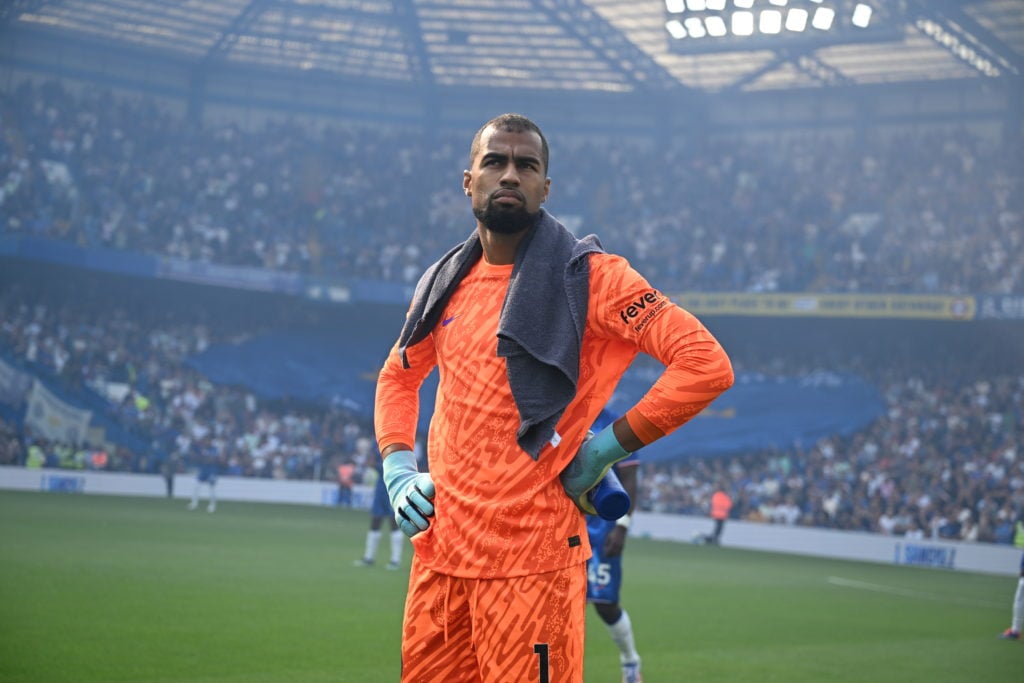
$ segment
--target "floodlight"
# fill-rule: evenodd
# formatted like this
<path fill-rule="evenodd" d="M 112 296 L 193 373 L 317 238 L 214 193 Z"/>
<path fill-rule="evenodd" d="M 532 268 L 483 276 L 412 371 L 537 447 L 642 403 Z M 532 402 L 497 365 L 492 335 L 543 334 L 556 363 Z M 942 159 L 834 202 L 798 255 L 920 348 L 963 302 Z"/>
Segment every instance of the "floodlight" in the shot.
<path fill-rule="evenodd" d="M 708 16 L 705 20 L 705 24 L 708 34 L 713 37 L 722 37 L 728 34 L 728 30 L 725 21 L 721 16 L 715 15 L 713 16 Z"/>
<path fill-rule="evenodd" d="M 800 8 L 793 8 L 788 11 L 785 23 L 785 28 L 790 31 L 796 32 L 800 32 L 804 31 L 807 25 L 808 18 L 808 14 L 807 10 Z"/>
<path fill-rule="evenodd" d="M 858 3 L 854 10 L 852 18 L 852 24 L 860 28 L 867 28 L 873 11 L 871 6 L 863 3 Z"/>
<path fill-rule="evenodd" d="M 707 0 L 707 9 L 710 11 L 722 11 L 726 8 L 727 0 Z"/>
<path fill-rule="evenodd" d="M 780 11 L 776 10 L 763 10 L 759 16 L 759 29 L 762 34 L 777 34 L 780 32 L 782 23 L 782 15 Z"/>
<path fill-rule="evenodd" d="M 788 4 L 788 0 L 769 0 L 770 3 L 777 6 L 785 6 Z"/>
<path fill-rule="evenodd" d="M 737 8 L 744 9 L 751 9 L 754 3 L 754 0 L 734 0 L 734 3 Z"/>
<path fill-rule="evenodd" d="M 665 0 L 666 10 L 670 13 L 682 13 L 685 9 L 685 0 Z"/>
<path fill-rule="evenodd" d="M 733 34 L 737 36 L 749 36 L 753 34 L 754 28 L 754 16 L 752 12 L 742 11 L 737 11 L 732 14 L 731 21 L 731 29 Z"/>
<path fill-rule="evenodd" d="M 821 6 L 815 12 L 811 23 L 814 28 L 821 30 L 828 30 L 832 25 L 835 15 L 835 10 L 829 7 Z"/>
<path fill-rule="evenodd" d="M 706 8 L 706 0 L 686 0 L 686 4 L 690 11 L 697 12 L 704 11 Z"/>
<path fill-rule="evenodd" d="M 703 38 L 707 33 L 700 18 L 696 17 L 691 17 L 684 20 L 684 24 L 688 34 L 692 38 Z"/>
<path fill-rule="evenodd" d="M 666 29 L 673 38 L 680 39 L 687 37 L 687 33 L 682 23 L 678 19 L 673 19 L 666 22 Z"/>

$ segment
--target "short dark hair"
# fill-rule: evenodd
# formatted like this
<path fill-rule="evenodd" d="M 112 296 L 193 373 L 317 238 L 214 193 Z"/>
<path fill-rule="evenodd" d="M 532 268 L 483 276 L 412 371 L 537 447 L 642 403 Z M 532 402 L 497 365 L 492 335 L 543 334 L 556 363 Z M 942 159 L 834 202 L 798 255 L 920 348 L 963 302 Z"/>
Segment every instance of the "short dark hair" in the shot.
<path fill-rule="evenodd" d="M 493 127 L 504 132 L 519 133 L 530 131 L 537 133 L 541 140 L 542 146 L 541 152 L 545 175 L 549 167 L 549 150 L 547 140 L 540 128 L 530 119 L 522 115 L 514 113 L 505 113 L 494 118 L 483 125 L 476 133 L 473 139 L 470 152 L 470 168 L 478 153 L 483 132 L 488 128 Z"/>

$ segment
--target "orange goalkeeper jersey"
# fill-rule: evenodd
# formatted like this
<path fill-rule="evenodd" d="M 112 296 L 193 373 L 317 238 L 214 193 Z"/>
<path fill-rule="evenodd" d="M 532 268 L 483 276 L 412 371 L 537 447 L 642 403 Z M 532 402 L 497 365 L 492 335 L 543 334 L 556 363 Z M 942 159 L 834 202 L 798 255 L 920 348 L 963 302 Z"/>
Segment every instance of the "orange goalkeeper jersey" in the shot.
<path fill-rule="evenodd" d="M 513 265 L 491 265 L 481 258 L 459 285 L 430 336 L 407 349 L 409 368 L 405 369 L 395 344 L 378 378 L 374 426 L 380 450 L 394 443 L 414 444 L 420 384 L 436 365 L 439 370 L 439 385 L 427 443 L 430 474 L 436 486 L 435 516 L 429 529 L 412 537 L 416 553 L 427 568 L 444 574 L 473 578 L 513 577 L 557 570 L 586 561 L 591 555 L 584 516 L 564 493 L 558 476 L 576 453 L 586 433 L 638 352 L 645 352 L 666 364 L 666 370 L 629 414 L 631 426 L 638 420 L 647 426 L 648 440 L 672 431 L 697 414 L 732 383 L 732 369 L 726 353 L 703 324 L 652 287 L 619 255 L 590 254 L 589 304 L 580 357 L 578 392 L 559 420 L 555 435 L 535 462 L 515 441 L 520 418 L 506 376 L 506 360 L 497 355 L 497 328 Z"/>

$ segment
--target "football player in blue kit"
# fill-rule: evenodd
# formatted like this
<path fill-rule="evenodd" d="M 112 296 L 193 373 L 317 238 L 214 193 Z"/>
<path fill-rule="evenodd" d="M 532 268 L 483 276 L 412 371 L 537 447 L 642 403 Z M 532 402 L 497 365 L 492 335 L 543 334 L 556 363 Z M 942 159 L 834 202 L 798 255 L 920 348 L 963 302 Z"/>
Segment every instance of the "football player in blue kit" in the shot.
<path fill-rule="evenodd" d="M 628 457 L 615 465 L 615 471 L 631 502 L 630 513 L 615 521 L 606 520 L 596 515 L 587 515 L 588 536 L 594 553 L 588 563 L 588 581 L 587 598 L 594 606 L 619 650 L 623 683 L 640 683 L 642 679 L 640 669 L 641 661 L 635 646 L 632 625 L 628 613 L 621 607 L 619 595 L 622 581 L 622 553 L 637 497 L 637 473 L 639 462 L 638 454 L 634 452 Z M 598 432 L 616 420 L 617 416 L 603 409 L 591 429 Z"/>
<path fill-rule="evenodd" d="M 195 484 L 190 502 L 188 506 L 188 510 L 195 510 L 199 504 L 200 490 L 203 485 L 208 486 L 209 496 L 207 511 L 211 513 L 215 512 L 217 503 L 216 496 L 216 485 L 220 470 L 220 464 L 222 456 L 222 442 L 214 440 L 211 436 L 206 436 L 198 443 L 194 445 L 193 455 L 197 467 Z"/>

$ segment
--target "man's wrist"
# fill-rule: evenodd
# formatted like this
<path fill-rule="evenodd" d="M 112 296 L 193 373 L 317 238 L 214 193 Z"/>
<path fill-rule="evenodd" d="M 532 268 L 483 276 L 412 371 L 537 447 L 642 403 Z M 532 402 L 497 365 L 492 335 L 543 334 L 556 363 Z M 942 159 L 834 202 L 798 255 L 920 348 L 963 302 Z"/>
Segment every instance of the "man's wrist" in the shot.
<path fill-rule="evenodd" d="M 394 478 L 404 473 L 416 473 L 418 469 L 414 452 L 410 450 L 392 450 L 383 459 L 383 471 L 385 483 L 388 486 Z"/>
<path fill-rule="evenodd" d="M 402 442 L 395 442 L 381 449 L 381 454 L 382 458 L 385 458 L 395 451 L 413 451 L 412 447 Z"/>
<path fill-rule="evenodd" d="M 612 425 L 609 425 L 596 434 L 584 443 L 581 450 L 585 449 L 589 452 L 599 454 L 599 460 L 603 462 L 615 463 L 629 456 L 631 452 L 624 448 L 616 435 Z"/>

